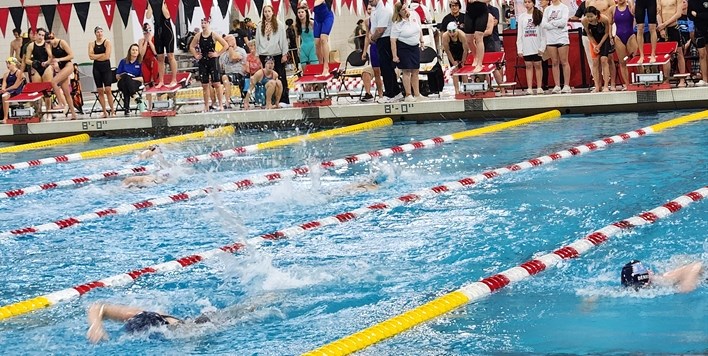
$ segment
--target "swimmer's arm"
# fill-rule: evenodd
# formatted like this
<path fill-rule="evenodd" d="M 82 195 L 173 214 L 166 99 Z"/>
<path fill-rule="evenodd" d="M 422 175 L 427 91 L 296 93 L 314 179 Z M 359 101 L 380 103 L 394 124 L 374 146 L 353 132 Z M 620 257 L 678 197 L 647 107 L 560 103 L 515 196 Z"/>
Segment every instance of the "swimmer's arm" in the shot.
<path fill-rule="evenodd" d="M 89 307 L 87 315 L 89 327 L 87 333 L 87 337 L 91 343 L 95 344 L 101 341 L 110 339 L 107 334 L 103 325 L 103 320 L 108 319 L 120 321 L 126 321 L 143 310 L 133 307 L 99 303 L 95 303 Z"/>
<path fill-rule="evenodd" d="M 687 293 L 695 290 L 699 282 L 703 267 L 702 262 L 694 262 L 663 274 L 662 279 L 670 283 L 676 287 L 680 293 Z"/>

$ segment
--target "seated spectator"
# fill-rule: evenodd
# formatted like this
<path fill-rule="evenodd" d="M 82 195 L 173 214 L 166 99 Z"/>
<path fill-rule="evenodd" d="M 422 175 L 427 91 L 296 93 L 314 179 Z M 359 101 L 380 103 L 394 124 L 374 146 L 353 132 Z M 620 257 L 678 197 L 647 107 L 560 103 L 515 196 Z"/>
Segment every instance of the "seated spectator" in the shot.
<path fill-rule="evenodd" d="M 9 57 L 6 61 L 8 71 L 3 75 L 2 86 L 0 89 L 0 95 L 2 99 L 3 113 L 3 123 L 7 123 L 9 112 L 9 106 L 8 99 L 21 93 L 25 82 L 22 73 L 19 69 L 19 61 L 13 57 Z"/>
<path fill-rule="evenodd" d="M 247 54 L 245 50 L 237 45 L 236 39 L 232 34 L 225 37 L 229 49 L 221 55 L 219 59 L 219 63 L 222 70 L 222 80 L 225 90 L 226 104 L 229 106 L 231 95 L 232 85 L 235 84 L 239 86 L 242 98 L 245 95 L 244 90 L 244 83 L 246 72 L 246 68 L 247 64 L 246 60 Z"/>
<path fill-rule="evenodd" d="M 127 56 L 120 61 L 117 69 L 116 70 L 116 76 L 118 80 L 118 88 L 123 95 L 124 102 L 123 106 L 126 116 L 129 115 L 130 107 L 130 98 L 144 88 L 140 60 L 140 55 L 139 46 L 136 44 L 132 44 L 129 48 Z"/>
<path fill-rule="evenodd" d="M 244 109 L 248 109 L 251 96 L 257 104 L 264 105 L 266 109 L 278 108 L 278 102 L 283 90 L 281 81 L 279 79 L 278 73 L 274 71 L 275 61 L 273 57 L 269 56 L 265 60 L 265 67 L 257 71 L 250 79 L 249 89 L 244 99 Z"/>
<path fill-rule="evenodd" d="M 249 50 L 246 59 L 248 65 L 246 71 L 249 76 L 253 76 L 258 70 L 262 69 L 262 65 L 260 61 L 259 57 L 256 52 L 255 45 L 255 40 L 248 41 L 248 48 Z"/>

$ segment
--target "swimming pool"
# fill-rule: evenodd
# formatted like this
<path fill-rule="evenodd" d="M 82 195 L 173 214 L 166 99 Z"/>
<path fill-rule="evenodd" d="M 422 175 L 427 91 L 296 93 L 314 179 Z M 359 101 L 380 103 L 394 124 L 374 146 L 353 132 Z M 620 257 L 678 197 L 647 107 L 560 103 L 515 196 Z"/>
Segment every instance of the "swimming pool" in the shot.
<path fill-rule="evenodd" d="M 77 353 L 81 352 L 132 353 L 180 352 L 226 354 L 297 354 L 325 344 L 424 303 L 445 292 L 529 260 L 538 252 L 549 252 L 607 224 L 653 208 L 708 183 L 707 123 L 697 122 L 611 146 L 606 149 L 497 178 L 468 189 L 383 212 L 374 212 L 354 222 L 310 231 L 295 238 L 265 243 L 258 249 L 201 264 L 174 273 L 142 277 L 129 288 L 98 289 L 77 300 L 0 323 L 0 344 L 10 353 Z M 250 189 L 89 222 L 74 228 L 3 241 L 0 271 L 6 281 L 0 299 L 3 305 L 307 222 L 594 140 L 647 126 L 684 114 L 679 112 L 648 115 L 624 114 L 584 117 L 565 117 L 397 156 L 369 165 L 354 166 L 323 177 L 315 186 L 310 178 Z M 586 255 L 508 287 L 498 293 L 360 352 L 369 355 L 393 354 L 590 353 L 660 352 L 665 353 L 705 352 L 708 347 L 705 312 L 706 286 L 683 296 L 659 289 L 644 293 L 628 293 L 618 288 L 620 267 L 634 257 L 661 271 L 685 261 L 708 258 L 706 202 L 698 202 L 670 217 L 613 239 Z M 0 202 L 0 231 L 52 220 L 300 165 L 488 125 L 484 123 L 449 122 L 430 124 L 407 124 L 259 153 L 255 156 L 196 166 L 179 176 L 178 182 L 140 190 L 124 190 L 115 180 L 73 189 L 60 189 Z M 231 311 L 216 325 L 150 337 L 121 335 L 118 324 L 106 324 L 112 339 L 97 349 L 86 342 L 85 308 L 97 300 L 157 308 L 179 316 L 193 316 L 204 310 L 245 304 L 252 312 Z M 129 158 L 124 156 L 0 174 L 0 186 L 9 189 L 127 166 Z M 232 138 L 168 147 L 168 159 L 274 139 L 274 133 L 245 132 Z M 103 139 L 87 144 L 1 156 L 3 164 L 135 141 Z M 387 171 L 389 178 L 378 191 L 342 196 L 341 187 L 364 178 L 372 169 Z"/>

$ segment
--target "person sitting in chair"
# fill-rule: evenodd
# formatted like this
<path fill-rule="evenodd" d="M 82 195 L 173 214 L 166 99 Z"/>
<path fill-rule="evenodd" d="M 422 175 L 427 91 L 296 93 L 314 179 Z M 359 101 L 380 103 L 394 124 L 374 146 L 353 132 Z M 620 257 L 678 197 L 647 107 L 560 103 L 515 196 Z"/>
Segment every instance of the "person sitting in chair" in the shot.
<path fill-rule="evenodd" d="M 0 95 L 2 99 L 3 117 L 2 123 L 7 123 L 9 112 L 9 104 L 8 99 L 21 93 L 25 82 L 22 73 L 19 69 L 19 61 L 14 57 L 9 57 L 6 61 L 6 63 L 8 70 L 3 76 L 2 81 L 2 86 L 0 89 Z"/>
<path fill-rule="evenodd" d="M 222 54 L 219 59 L 219 63 L 222 70 L 222 82 L 224 85 L 226 102 L 227 106 L 230 106 L 232 89 L 232 85 L 235 84 L 239 86 L 242 99 L 245 96 L 244 85 L 247 64 L 246 60 L 247 54 L 244 48 L 242 48 L 237 45 L 235 37 L 232 34 L 225 37 L 226 41 L 229 46 L 227 51 Z"/>

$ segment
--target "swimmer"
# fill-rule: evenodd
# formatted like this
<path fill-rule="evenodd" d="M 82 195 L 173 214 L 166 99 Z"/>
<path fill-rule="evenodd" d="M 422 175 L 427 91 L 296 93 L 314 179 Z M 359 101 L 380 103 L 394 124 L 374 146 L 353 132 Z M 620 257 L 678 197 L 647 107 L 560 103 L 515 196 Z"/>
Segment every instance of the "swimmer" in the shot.
<path fill-rule="evenodd" d="M 361 182 L 353 183 L 344 187 L 343 190 L 348 193 L 361 193 L 376 190 L 387 180 L 388 176 L 380 172 L 373 177 L 368 177 L 365 181 Z"/>
<path fill-rule="evenodd" d="M 623 266 L 621 273 L 621 283 L 623 287 L 631 287 L 638 291 L 641 288 L 647 288 L 653 285 L 674 287 L 681 293 L 687 293 L 696 289 L 700 281 L 700 277 L 703 270 L 702 262 L 693 262 L 660 275 L 655 274 L 644 266 L 639 260 L 633 260 Z"/>
<path fill-rule="evenodd" d="M 89 328 L 87 332 L 87 338 L 91 343 L 96 344 L 110 338 L 103 325 L 103 320 L 107 319 L 116 321 L 125 322 L 123 329 L 128 333 L 137 333 L 149 331 L 152 328 L 166 326 L 171 329 L 188 323 L 197 324 L 202 324 L 211 323 L 211 319 L 206 315 L 202 314 L 193 319 L 183 319 L 153 311 L 148 311 L 141 308 L 131 306 L 97 303 L 90 306 L 87 312 Z"/>
<path fill-rule="evenodd" d="M 146 160 L 156 155 L 161 155 L 162 153 L 161 149 L 159 145 L 152 145 L 146 150 L 145 150 L 138 154 L 137 159 L 140 160 Z"/>
<path fill-rule="evenodd" d="M 144 188 L 154 186 L 166 182 L 170 174 L 164 173 L 157 175 L 146 175 L 134 176 L 126 177 L 122 182 L 123 187 L 128 188 Z"/>

